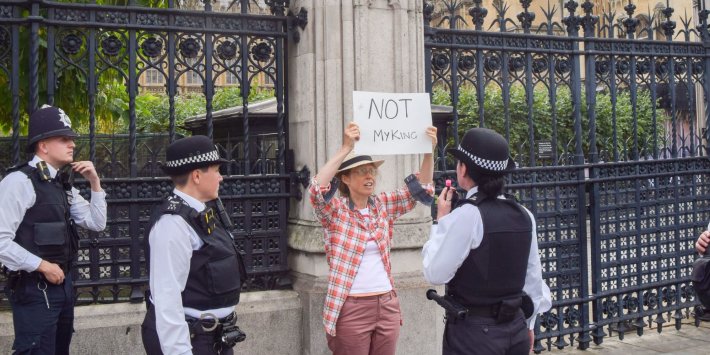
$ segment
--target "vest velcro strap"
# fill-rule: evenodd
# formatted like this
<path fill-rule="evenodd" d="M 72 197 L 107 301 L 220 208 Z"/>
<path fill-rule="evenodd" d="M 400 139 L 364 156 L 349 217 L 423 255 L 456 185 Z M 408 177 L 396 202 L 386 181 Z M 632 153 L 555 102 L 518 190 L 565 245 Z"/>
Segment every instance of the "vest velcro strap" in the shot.
<path fill-rule="evenodd" d="M 472 316 L 470 315 L 491 318 L 496 318 L 500 307 L 500 303 L 496 303 L 498 304 L 483 306 L 472 306 L 466 307 L 468 310 L 467 315 Z"/>
<path fill-rule="evenodd" d="M 521 310 L 524 313 L 522 306 L 523 297 L 514 297 L 491 305 L 481 306 L 469 306 L 468 309 L 467 315 L 473 315 L 483 317 L 496 319 L 496 323 L 506 323 L 512 321 Z"/>

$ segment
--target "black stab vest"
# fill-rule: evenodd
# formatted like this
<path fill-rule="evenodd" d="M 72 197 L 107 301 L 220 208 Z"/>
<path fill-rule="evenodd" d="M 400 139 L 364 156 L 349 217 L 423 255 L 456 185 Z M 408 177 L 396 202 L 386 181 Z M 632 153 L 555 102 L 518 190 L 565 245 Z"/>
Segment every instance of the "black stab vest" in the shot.
<path fill-rule="evenodd" d="M 26 164 L 22 165 L 11 169 L 7 172 L 19 171 L 25 174 L 32 182 L 36 197 L 34 205 L 27 210 L 16 232 L 14 241 L 31 253 L 45 260 L 59 265 L 66 273 L 76 256 L 78 241 L 75 234 L 70 229 L 74 228 L 70 215 L 69 196 L 71 185 L 64 185 L 56 179 L 42 180 L 37 169 Z"/>
<path fill-rule="evenodd" d="M 483 226 L 483 238 L 479 247 L 470 251 L 468 256 L 447 285 L 447 293 L 460 303 L 466 306 L 482 306 L 493 305 L 503 300 L 522 296 L 526 275 L 531 242 L 532 223 L 527 212 L 511 196 L 507 199 L 487 198 L 483 193 L 478 192 L 468 199 L 460 202 L 459 206 L 469 203 L 478 207 L 481 215 Z"/>
<path fill-rule="evenodd" d="M 187 282 L 181 295 L 183 306 L 201 310 L 205 310 L 229 307 L 238 304 L 240 296 L 240 290 L 246 274 L 242 259 L 232 238 L 221 222 L 217 221 L 216 226 L 209 234 L 198 219 L 204 216 L 200 214 L 177 195 L 171 194 L 153 214 L 149 232 L 163 214 L 173 214 L 181 216 L 195 231 L 204 244 L 197 250 L 193 250 Z M 148 243 L 146 241 L 146 255 L 150 255 Z"/>

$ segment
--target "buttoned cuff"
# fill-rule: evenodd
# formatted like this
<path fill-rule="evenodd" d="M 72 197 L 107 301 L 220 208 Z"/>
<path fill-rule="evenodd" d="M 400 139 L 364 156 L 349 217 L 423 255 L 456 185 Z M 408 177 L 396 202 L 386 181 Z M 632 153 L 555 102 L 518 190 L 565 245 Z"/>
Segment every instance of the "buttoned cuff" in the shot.
<path fill-rule="evenodd" d="M 34 254 L 28 253 L 28 255 L 25 261 L 25 265 L 27 265 L 28 269 L 24 271 L 26 271 L 31 272 L 36 271 L 41 263 L 42 259 Z"/>

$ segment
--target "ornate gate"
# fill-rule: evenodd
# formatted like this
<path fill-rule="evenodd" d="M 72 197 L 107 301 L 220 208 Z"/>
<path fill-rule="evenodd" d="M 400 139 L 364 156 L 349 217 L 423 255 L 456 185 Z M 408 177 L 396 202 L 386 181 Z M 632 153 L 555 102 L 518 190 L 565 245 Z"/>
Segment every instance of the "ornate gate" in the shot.
<path fill-rule="evenodd" d="M 288 285 L 286 254 L 286 227 L 292 178 L 287 126 L 286 43 L 299 37 L 295 27 L 305 25 L 305 13 L 286 15 L 287 1 L 136 1 L 101 1 L 71 2 L 11 0 L 0 3 L 0 83 L 4 91 L 5 129 L 10 128 L 13 135 L 2 142 L 4 152 L 0 164 L 3 169 L 24 160 L 22 152 L 25 139 L 20 133 L 26 125 L 28 114 L 44 103 L 57 105 L 71 111 L 82 135 L 77 141 L 77 159 L 90 159 L 97 165 L 108 200 L 108 221 L 106 230 L 100 233 L 82 231 L 78 262 L 78 273 L 75 277 L 80 302 L 140 301 L 147 279 L 142 243 L 151 208 L 172 190 L 172 185 L 158 167 L 168 143 L 180 135 L 185 114 L 176 101 L 180 95 L 194 91 L 205 114 L 201 129 L 215 140 L 229 162 L 223 169 L 224 180 L 220 194 L 235 224 L 234 234 L 245 255 L 249 276 L 247 289 L 272 289 Z M 213 112 L 222 89 L 215 88 L 230 85 L 239 90 L 238 97 L 227 105 L 242 107 L 241 113 L 230 125 L 235 131 L 214 132 Z M 267 125 L 249 116 L 250 99 L 259 86 L 266 86 L 275 101 L 274 117 Z M 154 113 L 158 104 L 163 109 L 155 120 L 162 134 L 143 134 L 145 109 Z M 105 135 L 107 122 L 122 127 Z M 88 196 L 88 184 L 78 180 L 82 193 Z M 150 89 L 162 101 L 148 101 Z"/>
<path fill-rule="evenodd" d="M 442 134 L 437 173 L 440 180 L 453 175 L 453 162 L 443 154 L 445 145 L 455 146 L 463 132 L 470 127 L 484 126 L 498 130 L 510 141 L 519 169 L 509 178 L 508 187 L 536 216 L 544 276 L 553 293 L 553 309 L 537 319 L 535 351 L 578 344 L 583 349 L 611 334 L 621 337 L 630 330 L 641 335 L 649 326 L 660 331 L 667 323 L 679 328 L 696 303 L 688 275 L 695 256 L 693 242 L 710 220 L 707 142 L 710 37 L 707 24 L 708 11 L 702 8 L 678 17 L 668 5 L 654 9 L 652 13 L 638 13 L 634 4 L 625 5 L 623 14 L 608 7 L 599 10 L 592 1 L 565 1 L 533 13 L 530 0 L 509 2 L 523 10 L 513 19 L 505 1 L 492 1 L 492 7 L 484 8 L 481 0 L 466 1 L 449 0 L 424 2 L 426 81 L 434 103 L 453 106 L 450 122 L 436 122 Z"/>

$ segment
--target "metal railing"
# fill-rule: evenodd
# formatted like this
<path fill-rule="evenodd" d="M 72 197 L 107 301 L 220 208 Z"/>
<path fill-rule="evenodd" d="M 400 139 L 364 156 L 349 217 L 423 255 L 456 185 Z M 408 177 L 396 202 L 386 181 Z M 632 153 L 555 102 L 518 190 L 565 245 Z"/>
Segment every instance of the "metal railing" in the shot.
<path fill-rule="evenodd" d="M 641 13 L 630 3 L 622 9 L 596 8 L 592 1 L 565 1 L 562 9 L 555 5 L 533 9 L 530 0 L 493 2 L 494 6 L 485 9 L 481 0 L 465 1 L 424 1 L 426 86 L 434 103 L 453 106 L 452 119 L 436 122 L 441 133 L 436 175 L 439 187 L 447 177 L 455 181 L 454 162 L 444 154 L 445 148 L 457 145 L 459 138 L 467 128 L 482 126 L 495 129 L 509 139 L 518 168 L 507 181 L 508 189 L 535 215 L 544 277 L 552 291 L 553 309 L 537 318 L 535 352 L 577 344 L 583 349 L 613 333 L 621 337 L 630 330 L 642 334 L 648 325 L 660 330 L 669 323 L 678 329 L 696 302 L 689 277 L 695 254 L 692 243 L 710 219 L 707 143 L 708 101 L 710 67 L 707 10 L 694 9 L 679 18 L 669 5 L 652 13 Z M 512 6 L 522 11 L 511 15 Z"/>
<path fill-rule="evenodd" d="M 60 106 L 85 130 L 77 141 L 76 158 L 95 162 L 107 194 L 108 210 L 107 228 L 102 233 L 81 231 L 80 248 L 75 278 L 80 302 L 140 301 L 147 281 L 143 244 L 144 234 L 152 208 L 172 189 L 172 184 L 159 168 L 167 145 L 178 137 L 184 114 L 177 111 L 176 99 L 186 76 L 198 77 L 205 105 L 204 133 L 215 139 L 224 157 L 232 163 L 225 165 L 220 195 L 235 224 L 234 234 L 245 257 L 248 273 L 245 290 L 288 287 L 288 277 L 286 231 L 291 181 L 290 161 L 287 154 L 288 136 L 286 77 L 286 41 L 297 40 L 296 25 L 305 24 L 305 16 L 286 15 L 287 1 L 232 1 L 227 8 L 215 9 L 212 1 L 194 2 L 193 8 L 181 8 L 172 0 L 164 2 L 164 8 L 144 7 L 139 0 L 129 0 L 127 6 L 111 6 L 109 1 L 68 2 L 37 0 L 11 0 L 0 3 L 0 90 L 7 90 L 0 105 L 2 128 L 12 135 L 0 143 L 4 147 L 0 167 L 5 168 L 24 161 L 25 138 L 20 135 L 29 114 L 45 103 Z M 214 131 L 212 116 L 216 84 L 226 74 L 241 88 L 242 114 L 234 120 L 241 126 L 238 135 Z M 143 134 L 138 130 L 143 111 L 154 108 L 137 102 L 141 98 L 140 79 L 147 71 L 162 78 L 167 103 L 159 118 L 162 135 Z M 248 107 L 250 88 L 262 77 L 269 76 L 276 101 L 274 125 L 253 130 L 260 123 L 250 118 Z M 125 123 L 125 131 L 102 134 L 101 123 L 112 120 Z M 88 184 L 78 179 L 76 186 L 88 198 Z"/>

